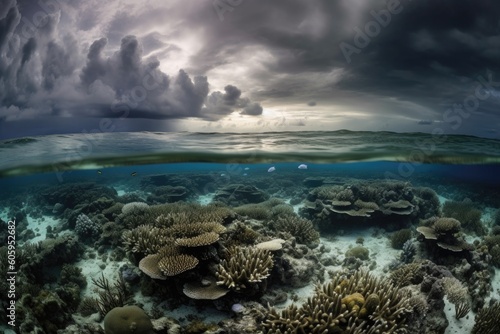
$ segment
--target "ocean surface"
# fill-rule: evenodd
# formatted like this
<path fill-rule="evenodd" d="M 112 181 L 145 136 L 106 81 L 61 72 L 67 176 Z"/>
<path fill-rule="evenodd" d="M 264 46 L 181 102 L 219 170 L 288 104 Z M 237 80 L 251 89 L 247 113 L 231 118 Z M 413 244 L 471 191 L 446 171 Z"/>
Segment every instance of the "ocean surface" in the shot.
<path fill-rule="evenodd" d="M 3 281 L 0 288 L 10 293 L 0 299 L 7 313 L 5 333 L 113 333 L 106 317 L 114 307 L 139 306 L 143 313 L 133 313 L 156 333 L 245 333 L 301 332 L 299 328 L 320 330 L 321 320 L 306 322 L 318 315 L 308 313 L 320 297 L 314 287 L 336 281 L 337 289 L 329 290 L 330 313 L 343 317 L 337 330 L 332 322 L 326 333 L 348 332 L 347 323 L 361 333 L 407 329 L 412 333 L 426 333 L 426 328 L 436 328 L 436 333 L 481 333 L 486 310 L 495 308 L 500 298 L 500 141 L 469 136 L 381 132 L 356 132 L 343 130 L 328 132 L 212 133 L 154 133 L 150 132 L 71 134 L 0 140 L 0 205 L 1 271 L 17 278 L 16 284 Z M 402 316 L 384 328 L 376 317 L 388 317 L 399 308 Z M 382 313 L 384 294 L 393 296 L 399 303 Z M 380 288 L 363 289 L 365 274 L 380 282 Z M 380 307 L 368 308 L 368 295 L 376 293 Z M 345 280 L 356 281 L 352 292 L 342 284 Z M 339 304 L 352 311 L 347 316 L 333 306 Z M 259 265 L 251 264 L 251 258 L 261 261 Z M 243 269 L 253 275 L 239 275 Z M 292 304 L 300 308 L 291 313 Z M 298 315 L 295 323 L 288 318 Z"/>

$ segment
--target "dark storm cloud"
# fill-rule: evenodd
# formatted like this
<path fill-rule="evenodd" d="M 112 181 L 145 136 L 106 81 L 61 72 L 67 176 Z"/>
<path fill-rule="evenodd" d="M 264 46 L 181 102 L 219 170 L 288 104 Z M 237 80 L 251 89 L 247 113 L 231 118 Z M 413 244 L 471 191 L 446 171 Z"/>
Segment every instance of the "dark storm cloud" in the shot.
<path fill-rule="evenodd" d="M 108 118 L 125 118 L 161 119 L 195 117 L 217 120 L 236 110 L 242 110 L 251 101 L 241 97 L 242 91 L 235 86 L 227 85 L 225 93 L 215 91 L 210 94 L 220 95 L 224 103 L 205 106 L 210 91 L 207 76 L 191 76 L 182 69 L 171 77 L 159 69 L 160 61 L 154 57 L 144 58 L 144 50 L 140 40 L 132 34 L 121 38 L 118 50 L 114 52 L 107 50 L 108 38 L 96 39 L 86 47 L 72 30 L 66 30 L 62 21 L 69 8 L 62 9 L 53 5 L 47 13 L 26 3 L 21 6 L 10 0 L 0 11 L 0 96 L 0 121 L 11 122 L 50 116 Z M 142 37 L 148 53 L 160 50 L 167 52 L 178 50 L 176 46 L 162 41 L 163 36 L 157 33 L 150 33 Z M 120 25 L 127 26 L 124 14 L 121 20 L 115 18 L 112 28 L 116 31 Z M 21 16 L 20 7 L 26 8 L 25 16 Z M 40 121 L 57 123 L 56 118 Z M 135 19 L 133 24 L 140 24 Z"/>
<path fill-rule="evenodd" d="M 238 107 L 242 108 L 246 105 L 238 106 L 240 100 L 241 92 L 237 87 L 230 85 L 226 86 L 225 93 L 214 92 L 208 97 L 209 87 L 207 77 L 201 76 L 190 77 L 186 71 L 180 70 L 173 79 L 158 69 L 160 62 L 155 58 L 143 60 L 142 53 L 142 47 L 135 36 L 127 36 L 122 39 L 120 49 L 109 58 L 104 58 L 102 54 L 106 44 L 106 39 L 97 40 L 90 47 L 87 57 L 87 63 L 82 70 L 81 79 L 86 88 L 89 92 L 97 81 L 114 90 L 114 97 L 121 104 L 131 106 L 132 111 L 127 116 L 133 118 L 150 118 L 157 119 L 166 118 L 199 117 L 214 120 L 231 113 Z M 104 106 L 103 115 L 109 116 L 109 106 Z"/>
<path fill-rule="evenodd" d="M 248 115 L 261 115 L 263 110 L 262 106 L 260 104 L 256 103 L 251 103 L 246 106 L 241 113 L 241 114 Z"/>
<path fill-rule="evenodd" d="M 339 83 L 323 82 L 323 88 L 335 91 L 339 101 L 348 96 L 357 95 L 358 100 L 379 98 L 392 99 L 417 105 L 434 112 L 431 116 L 439 120 L 443 118 L 443 113 L 454 103 L 461 103 L 469 94 L 473 94 L 479 75 L 486 78 L 488 68 L 493 74 L 493 82 L 500 82 L 500 20 L 500 4 L 488 0 L 472 1 L 391 0 L 365 2 L 357 9 L 358 1 L 275 1 L 247 1 L 229 11 L 224 11 L 222 23 L 217 17 L 197 16 L 192 22 L 209 27 L 205 34 L 206 42 L 192 65 L 204 71 L 216 67 L 247 45 L 261 45 L 277 59 L 267 64 L 266 71 L 255 72 L 254 80 L 262 82 L 271 81 L 273 85 L 255 92 L 254 96 L 262 98 L 275 98 L 292 97 L 296 100 L 312 97 L 306 85 L 302 91 L 294 88 L 294 77 L 303 73 L 325 73 L 334 68 L 342 68 L 345 74 Z M 488 116 L 490 122 L 495 116 L 490 104 L 498 106 L 498 99 L 492 98 L 480 105 L 481 112 Z M 384 110 L 386 114 L 405 114 L 411 118 L 422 118 L 411 108 L 404 109 L 396 107 Z M 345 50 L 342 46 L 349 45 L 351 49 Z"/>
<path fill-rule="evenodd" d="M 308 110 L 327 113 L 330 105 L 341 111 L 347 121 L 350 109 L 364 115 L 368 124 L 399 117 L 408 123 L 408 129 L 419 130 L 442 126 L 454 132 L 475 133 L 500 126 L 498 112 L 500 97 L 500 4 L 488 0 L 464 1 L 402 0 L 344 1 L 316 0 L 193 1 L 189 7 L 178 1 L 152 1 L 146 6 L 130 1 L 102 3 L 94 0 L 85 3 L 71 2 L 65 5 L 73 8 L 74 14 L 64 16 L 64 10 L 51 10 L 42 27 L 36 27 L 30 36 L 16 40 L 9 35 L 24 28 L 20 8 L 24 18 L 31 18 L 36 9 L 32 2 L 23 0 L 19 7 L 14 0 L 6 0 L 0 11 L 0 119 L 12 119 L 35 114 L 118 118 L 125 105 L 129 118 L 164 119 L 194 117 L 210 120 L 218 120 L 235 112 L 244 115 L 262 115 L 263 107 L 257 101 L 284 109 L 290 106 L 319 106 Z M 170 73 L 163 73 L 170 63 L 176 63 Z M 211 91 L 209 81 L 221 91 Z M 337 119 L 339 114 L 324 115 Z M 213 6 L 222 1 L 226 6 Z"/>

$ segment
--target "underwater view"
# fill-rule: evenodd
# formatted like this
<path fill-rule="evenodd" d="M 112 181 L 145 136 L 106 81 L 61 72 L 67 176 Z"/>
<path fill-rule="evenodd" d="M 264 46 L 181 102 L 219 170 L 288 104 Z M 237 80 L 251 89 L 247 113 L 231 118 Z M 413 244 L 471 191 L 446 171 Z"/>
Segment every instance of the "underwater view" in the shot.
<path fill-rule="evenodd" d="M 1 270 L 8 277 L 0 283 L 8 298 L 1 298 L 7 317 L 4 333 L 353 333 L 497 333 L 500 319 L 500 141 L 464 136 L 439 137 L 420 134 L 343 131 L 327 132 L 289 132 L 253 134 L 152 133 L 116 133 L 96 137 L 91 147 L 83 134 L 30 137 L 0 142 L 0 177 Z M 68 156 L 56 147 L 73 148 Z M 41 153 L 34 163 L 34 152 Z"/>

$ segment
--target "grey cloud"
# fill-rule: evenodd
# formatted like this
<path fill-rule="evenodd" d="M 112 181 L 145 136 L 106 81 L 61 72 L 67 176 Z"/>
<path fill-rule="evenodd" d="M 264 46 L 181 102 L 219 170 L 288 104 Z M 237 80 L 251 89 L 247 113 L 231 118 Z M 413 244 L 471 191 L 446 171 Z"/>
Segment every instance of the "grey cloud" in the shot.
<path fill-rule="evenodd" d="M 203 110 L 203 117 L 209 120 L 216 120 L 232 113 L 237 109 L 241 109 L 240 114 L 255 115 L 260 115 L 262 112 L 262 107 L 257 103 L 252 103 L 250 99 L 246 97 L 241 97 L 242 91 L 235 86 L 231 85 L 228 85 L 224 87 L 225 93 L 218 92 L 213 92 L 207 97 L 206 106 Z M 260 108 L 260 111 L 257 109 Z"/>
<path fill-rule="evenodd" d="M 317 103 L 315 101 L 311 101 L 306 104 L 309 106 L 316 106 Z"/>
<path fill-rule="evenodd" d="M 255 116 L 257 115 L 261 115 L 263 110 L 262 106 L 258 103 L 251 103 L 245 107 L 241 113 L 242 114 L 247 115 L 251 115 Z"/>
<path fill-rule="evenodd" d="M 21 66 L 28 61 L 29 61 L 34 52 L 35 52 L 37 44 L 35 38 L 31 37 L 28 41 L 22 48 L 22 55 Z"/>

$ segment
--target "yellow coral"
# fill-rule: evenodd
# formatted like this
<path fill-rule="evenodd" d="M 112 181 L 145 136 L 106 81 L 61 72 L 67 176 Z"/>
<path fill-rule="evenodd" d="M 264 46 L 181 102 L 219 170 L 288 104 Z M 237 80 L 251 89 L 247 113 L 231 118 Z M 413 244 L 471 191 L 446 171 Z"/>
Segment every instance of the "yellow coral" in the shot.
<path fill-rule="evenodd" d="M 346 305 L 346 306 L 349 311 L 353 311 L 357 313 L 358 313 L 360 309 L 365 303 L 365 298 L 359 293 L 355 293 L 345 297 L 341 299 L 342 304 Z"/>

